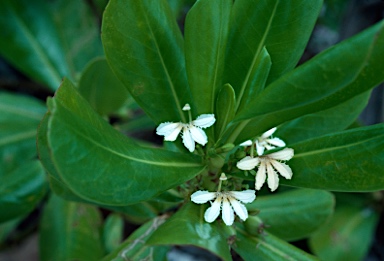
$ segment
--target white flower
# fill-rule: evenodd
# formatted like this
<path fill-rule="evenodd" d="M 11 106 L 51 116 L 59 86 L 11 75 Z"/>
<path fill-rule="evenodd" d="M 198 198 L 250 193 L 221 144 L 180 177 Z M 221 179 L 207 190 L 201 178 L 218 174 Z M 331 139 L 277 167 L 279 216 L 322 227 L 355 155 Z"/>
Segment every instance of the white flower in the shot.
<path fill-rule="evenodd" d="M 294 150 L 290 148 L 285 148 L 283 150 L 269 154 L 256 157 L 247 156 L 238 162 L 237 163 L 237 168 L 244 170 L 251 170 L 258 166 L 258 170 L 256 174 L 255 181 L 255 187 L 258 191 L 265 182 L 267 175 L 268 177 L 268 186 L 272 192 L 276 190 L 279 184 L 279 178 L 277 174 L 279 174 L 287 179 L 291 179 L 293 174 L 291 169 L 288 165 L 284 163 L 278 161 L 287 161 L 291 159 L 294 154 Z"/>
<path fill-rule="evenodd" d="M 275 127 L 264 133 L 254 141 L 256 148 L 257 153 L 258 155 L 262 155 L 264 153 L 265 149 L 269 150 L 278 147 L 283 147 L 286 145 L 284 141 L 278 138 L 271 138 L 270 136 L 275 132 L 277 128 Z M 248 140 L 240 144 L 240 146 L 252 146 L 253 144 L 252 140 Z"/>
<path fill-rule="evenodd" d="M 215 192 L 201 191 L 197 191 L 191 195 L 191 200 L 195 203 L 199 204 L 203 204 L 209 201 L 214 200 L 211 206 L 206 211 L 204 215 L 205 221 L 211 223 L 219 216 L 221 209 L 222 213 L 222 218 L 225 224 L 228 226 L 232 225 L 234 221 L 234 212 L 238 215 L 241 220 L 245 221 L 248 217 L 248 212 L 246 208 L 240 201 L 244 203 L 250 203 L 254 201 L 256 197 L 254 190 L 239 191 L 241 192 L 235 191 Z"/>
<path fill-rule="evenodd" d="M 195 141 L 203 146 L 207 143 L 208 139 L 205 133 L 202 129 L 212 126 L 215 122 L 214 114 L 203 114 L 198 116 L 196 120 L 191 121 L 188 123 L 177 122 L 177 123 L 172 122 L 168 122 L 162 123 L 156 128 L 156 134 L 164 136 L 164 140 L 169 141 L 175 141 L 182 129 L 183 132 L 182 135 L 183 143 L 187 149 L 192 153 L 195 149 Z M 190 107 L 187 103 L 183 108 L 183 110 L 189 111 Z"/>

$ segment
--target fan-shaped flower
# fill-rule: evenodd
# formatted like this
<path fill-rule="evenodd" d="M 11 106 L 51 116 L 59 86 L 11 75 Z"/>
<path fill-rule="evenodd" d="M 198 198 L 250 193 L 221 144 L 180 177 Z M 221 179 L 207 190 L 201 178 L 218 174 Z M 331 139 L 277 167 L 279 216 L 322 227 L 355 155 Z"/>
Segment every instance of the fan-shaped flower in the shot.
<path fill-rule="evenodd" d="M 258 155 L 262 155 L 264 153 L 265 149 L 269 150 L 278 147 L 283 147 L 286 145 L 284 141 L 279 138 L 275 137 L 273 138 L 271 137 L 274 132 L 275 132 L 277 128 L 275 127 L 264 133 L 254 141 L 255 147 L 256 145 L 256 150 Z M 252 140 L 248 140 L 240 144 L 240 146 L 252 146 L 253 144 Z"/>

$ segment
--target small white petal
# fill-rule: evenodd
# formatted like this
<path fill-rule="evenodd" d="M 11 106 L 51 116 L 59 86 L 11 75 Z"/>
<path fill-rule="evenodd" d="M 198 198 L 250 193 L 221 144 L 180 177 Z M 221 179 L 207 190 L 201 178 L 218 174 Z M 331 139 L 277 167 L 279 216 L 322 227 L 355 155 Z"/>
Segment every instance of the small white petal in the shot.
<path fill-rule="evenodd" d="M 256 197 L 255 192 L 254 190 L 246 190 L 244 191 L 231 191 L 230 194 L 235 198 L 240 201 L 244 203 L 250 203 L 254 201 Z"/>
<path fill-rule="evenodd" d="M 182 128 L 182 125 L 179 125 L 178 127 L 174 129 L 174 131 L 164 136 L 164 140 L 169 141 L 175 141 L 179 134 Z"/>
<path fill-rule="evenodd" d="M 246 207 L 244 205 L 240 203 L 235 199 L 231 197 L 229 197 L 230 202 L 235 212 L 239 217 L 241 220 L 245 221 L 248 217 L 248 213 Z"/>
<path fill-rule="evenodd" d="M 291 179 L 293 174 L 292 170 L 291 169 L 287 164 L 283 163 L 273 160 L 271 160 L 271 162 L 273 166 L 277 171 L 280 175 L 287 179 Z"/>
<path fill-rule="evenodd" d="M 181 123 L 165 122 L 166 123 L 161 123 L 156 129 L 156 134 L 161 135 L 163 136 L 168 135 L 171 133 L 180 126 L 182 125 Z"/>
<path fill-rule="evenodd" d="M 192 124 L 198 127 L 202 128 L 206 128 L 211 126 L 215 123 L 216 119 L 215 120 L 214 114 L 203 114 L 199 116 L 198 116 L 196 120 L 192 121 Z"/>
<path fill-rule="evenodd" d="M 184 127 L 183 130 L 183 136 L 182 138 L 184 146 L 191 152 L 193 152 L 195 149 L 195 143 L 188 128 L 189 127 Z"/>
<path fill-rule="evenodd" d="M 236 164 L 237 168 L 241 169 L 242 170 L 251 170 L 255 168 L 258 164 L 259 163 L 259 159 L 257 158 L 253 158 L 249 156 L 247 156 L 241 160 Z"/>
<path fill-rule="evenodd" d="M 191 201 L 198 204 L 202 204 L 212 200 L 216 197 L 216 193 L 215 192 L 201 191 L 195 191 L 191 196 Z"/>
<path fill-rule="evenodd" d="M 279 182 L 279 178 L 277 174 L 273 168 L 271 164 L 266 164 L 267 166 L 268 182 L 268 186 L 272 192 L 276 190 L 278 188 Z"/>
<path fill-rule="evenodd" d="M 294 153 L 294 150 L 290 148 L 286 148 L 280 151 L 269 154 L 268 157 L 279 160 L 289 160 L 293 157 Z"/>
<path fill-rule="evenodd" d="M 284 147 L 286 145 L 284 141 L 278 138 L 273 138 L 271 139 L 266 139 L 266 142 L 274 146 L 279 147 Z"/>
<path fill-rule="evenodd" d="M 230 204 L 227 198 L 225 197 L 223 198 L 222 213 L 222 218 L 225 224 L 228 226 L 232 225 L 234 221 L 234 213 L 233 209 Z"/>
<path fill-rule="evenodd" d="M 259 191 L 265 182 L 266 178 L 266 167 L 264 162 L 261 162 L 258 170 L 256 174 L 255 181 L 255 188 Z"/>
<path fill-rule="evenodd" d="M 270 136 L 275 132 L 277 128 L 275 127 L 265 132 L 260 136 L 264 139 Z"/>
<path fill-rule="evenodd" d="M 190 132 L 192 137 L 195 141 L 203 146 L 208 142 L 208 139 L 204 131 L 201 129 L 192 125 L 189 126 L 189 130 Z"/>
<path fill-rule="evenodd" d="M 250 140 L 248 140 L 244 142 L 239 145 L 240 146 L 247 147 L 248 146 L 252 146 L 252 141 Z"/>
<path fill-rule="evenodd" d="M 215 220 L 216 220 L 220 213 L 220 208 L 222 200 L 222 196 L 218 196 L 212 205 L 206 211 L 204 215 L 204 218 L 206 222 L 211 223 Z"/>
<path fill-rule="evenodd" d="M 259 156 L 263 155 L 265 149 L 264 145 L 265 147 L 265 143 L 263 142 L 259 142 L 257 139 L 256 141 L 256 149 L 257 153 Z"/>

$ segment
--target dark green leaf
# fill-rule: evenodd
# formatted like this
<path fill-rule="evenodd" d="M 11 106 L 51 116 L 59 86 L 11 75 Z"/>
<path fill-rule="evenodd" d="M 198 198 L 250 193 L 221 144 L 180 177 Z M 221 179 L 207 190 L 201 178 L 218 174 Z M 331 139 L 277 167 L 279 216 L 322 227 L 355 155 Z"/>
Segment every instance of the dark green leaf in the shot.
<path fill-rule="evenodd" d="M 331 261 L 344 260 L 356 261 L 363 260 L 367 253 L 374 237 L 376 225 L 377 225 L 379 216 L 373 210 L 368 208 L 364 209 L 348 206 L 336 209 L 335 214 L 331 220 L 316 233 L 311 237 L 310 242 L 311 249 L 323 260 Z"/>
<path fill-rule="evenodd" d="M 19 225 L 23 218 L 19 217 L 17 218 L 16 218 L 0 224 L 0 247 L 7 238 L 18 225 Z"/>
<path fill-rule="evenodd" d="M 88 205 L 76 203 L 72 203 L 63 200 L 53 194 L 44 210 L 40 225 L 40 257 L 42 261 L 49 260 L 61 261 L 74 260 L 90 261 L 99 260 L 104 255 L 104 250 L 102 247 L 100 231 L 101 225 L 101 216 L 96 208 Z"/>
<path fill-rule="evenodd" d="M 4 57 L 16 67 L 31 78 L 48 86 L 53 90 L 57 89 L 63 76 L 66 76 L 76 80 L 76 74 L 82 71 L 85 65 L 94 57 L 102 54 L 102 50 L 99 38 L 99 30 L 88 6 L 83 0 L 77 1 L 56 0 L 52 1 L 38 0 L 31 1 L 27 0 L 2 0 L 0 3 L 0 9 L 3 13 L 0 17 L 0 29 L 2 33 L 0 36 L 0 54 Z"/>
<path fill-rule="evenodd" d="M 80 79 L 78 86 L 79 92 L 89 103 L 95 111 L 102 115 L 107 115 L 114 112 L 122 106 L 127 99 L 129 94 L 122 83 L 115 76 L 104 58 L 100 58 L 91 62 L 84 71 Z"/>
<path fill-rule="evenodd" d="M 289 241 L 301 239 L 306 237 L 316 230 L 320 226 L 332 215 L 334 206 L 334 198 L 332 194 L 325 191 L 317 190 L 301 189 L 277 194 L 269 196 L 260 196 L 252 203 L 247 205 L 248 211 L 260 211 L 257 216 L 250 216 L 245 223 L 245 227 L 248 233 L 253 235 L 257 235 L 260 228 L 258 224 L 262 223 L 267 231 L 280 238 Z"/>
<path fill-rule="evenodd" d="M 235 114 L 235 104 L 236 100 L 234 91 L 231 85 L 229 84 L 225 84 L 221 89 L 218 95 L 216 105 L 216 114 L 217 120 L 215 124 L 216 137 L 220 137 L 221 134 L 225 129 L 227 125 L 233 118 Z"/>
<path fill-rule="evenodd" d="M 108 5 L 104 14 L 102 29 L 102 39 L 107 59 L 111 68 L 143 109 L 157 124 L 166 121 L 187 121 L 182 108 L 185 103 L 192 103 L 185 71 L 185 66 L 182 36 L 166 0 L 143 0 L 139 1 L 133 0 L 111 0 Z"/>
<path fill-rule="evenodd" d="M 111 252 L 119 246 L 122 241 L 123 238 L 124 222 L 123 218 L 120 215 L 111 213 L 107 218 L 106 218 L 103 229 L 103 241 L 106 252 L 109 253 Z"/>
<path fill-rule="evenodd" d="M 227 239 L 231 234 L 230 228 L 221 223 L 215 222 L 212 224 L 208 223 L 203 219 L 205 207 L 193 203 L 189 203 L 184 206 L 173 216 L 165 223 L 156 230 L 148 241 L 149 244 L 164 245 L 192 245 L 206 249 L 210 251 L 219 257 L 226 261 L 232 260 L 229 250 Z"/>

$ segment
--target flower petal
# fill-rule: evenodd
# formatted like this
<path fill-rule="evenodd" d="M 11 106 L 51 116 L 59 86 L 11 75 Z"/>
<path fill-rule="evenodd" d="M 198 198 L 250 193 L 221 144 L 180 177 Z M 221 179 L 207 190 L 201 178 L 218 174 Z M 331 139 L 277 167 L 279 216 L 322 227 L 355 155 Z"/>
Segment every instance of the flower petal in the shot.
<path fill-rule="evenodd" d="M 183 136 L 182 138 L 184 146 L 191 152 L 193 152 L 195 149 L 195 143 L 193 138 L 192 137 L 188 127 L 184 127 L 183 130 Z"/>
<path fill-rule="evenodd" d="M 202 128 L 206 128 L 211 126 L 215 123 L 216 119 L 215 120 L 214 114 L 203 114 L 199 116 L 198 116 L 196 120 L 192 121 L 192 124 L 198 127 Z"/>
<path fill-rule="evenodd" d="M 207 137 L 204 131 L 198 127 L 191 125 L 189 128 L 189 130 L 193 139 L 198 143 L 202 145 L 203 146 L 208 142 Z"/>
<path fill-rule="evenodd" d="M 238 215 L 241 220 L 245 221 L 248 217 L 248 212 L 245 206 L 237 201 L 237 200 L 231 197 L 229 197 L 230 202 L 236 214 Z"/>
<path fill-rule="evenodd" d="M 256 142 L 256 149 L 257 153 L 259 156 L 263 155 L 265 148 L 265 142 L 259 142 L 257 139 Z"/>
<path fill-rule="evenodd" d="M 247 147 L 248 146 L 252 146 L 252 141 L 250 140 L 248 140 L 244 142 L 239 145 L 240 146 Z"/>
<path fill-rule="evenodd" d="M 216 193 L 215 192 L 201 191 L 195 191 L 191 196 L 191 201 L 198 204 L 202 204 L 214 199 L 216 197 Z"/>
<path fill-rule="evenodd" d="M 267 166 L 268 182 L 268 186 L 272 192 L 276 190 L 278 188 L 279 182 L 279 178 L 277 174 L 273 168 L 271 164 L 266 164 Z"/>
<path fill-rule="evenodd" d="M 273 138 L 271 139 L 266 139 L 266 142 L 274 146 L 279 147 L 284 147 L 286 145 L 284 141 L 278 138 Z"/>
<path fill-rule="evenodd" d="M 222 200 L 222 196 L 218 196 L 214 202 L 212 203 L 211 207 L 210 207 L 205 211 L 204 218 L 206 222 L 211 223 L 215 220 L 216 220 L 220 213 L 220 208 Z"/>
<path fill-rule="evenodd" d="M 291 179 L 293 174 L 292 170 L 287 164 L 283 163 L 273 160 L 271 160 L 271 162 L 273 166 L 277 171 L 280 175 L 287 179 Z"/>
<path fill-rule="evenodd" d="M 181 123 L 165 122 L 166 123 L 161 123 L 156 129 L 156 134 L 161 135 L 163 136 L 168 135 L 171 133 L 180 126 L 182 125 Z"/>
<path fill-rule="evenodd" d="M 256 174 L 255 181 L 255 188 L 259 191 L 265 182 L 266 178 L 266 167 L 264 162 L 261 162 L 258 170 Z"/>
<path fill-rule="evenodd" d="M 253 158 L 249 156 L 247 156 L 241 160 L 236 164 L 237 168 L 241 169 L 242 170 L 251 170 L 255 168 L 258 164 L 259 163 L 259 159 L 257 158 Z"/>
<path fill-rule="evenodd" d="M 236 199 L 244 203 L 250 203 L 254 201 L 256 197 L 255 192 L 255 190 L 247 190 L 243 191 L 232 191 L 230 192 L 231 196 L 232 196 Z"/>
<path fill-rule="evenodd" d="M 222 214 L 222 218 L 225 224 L 228 226 L 232 225 L 234 221 L 234 213 L 233 209 L 230 204 L 227 198 L 225 196 L 223 199 Z"/>
<path fill-rule="evenodd" d="M 271 159 L 281 160 L 285 160 L 285 161 L 289 160 L 293 157 L 294 153 L 294 150 L 290 148 L 286 148 L 280 151 L 269 154 L 268 157 L 273 158 Z"/>
<path fill-rule="evenodd" d="M 261 138 L 265 139 L 272 135 L 276 130 L 277 128 L 275 127 L 265 132 L 261 135 Z"/>

